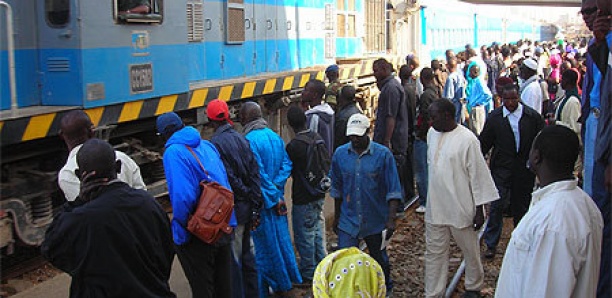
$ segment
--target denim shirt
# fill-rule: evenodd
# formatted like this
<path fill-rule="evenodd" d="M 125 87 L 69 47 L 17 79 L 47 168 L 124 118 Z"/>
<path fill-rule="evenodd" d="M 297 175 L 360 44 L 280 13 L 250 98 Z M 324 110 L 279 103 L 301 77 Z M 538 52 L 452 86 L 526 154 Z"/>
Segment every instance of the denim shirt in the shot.
<path fill-rule="evenodd" d="M 393 155 L 389 149 L 371 140 L 368 147 L 360 156 L 353 150 L 351 142 L 340 146 L 333 156 L 330 176 L 332 180 L 331 197 L 338 200 L 342 200 L 341 213 L 339 220 L 339 229 L 355 237 L 360 238 L 382 232 L 385 228 L 389 213 L 388 206 L 388 201 L 394 199 L 401 199 L 402 191 Z"/>

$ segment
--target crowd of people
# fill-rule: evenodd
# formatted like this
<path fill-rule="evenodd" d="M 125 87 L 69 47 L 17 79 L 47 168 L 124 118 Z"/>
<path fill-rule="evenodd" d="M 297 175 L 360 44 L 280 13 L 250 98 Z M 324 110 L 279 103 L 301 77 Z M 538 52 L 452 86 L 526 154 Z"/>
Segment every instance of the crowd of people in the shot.
<path fill-rule="evenodd" d="M 209 141 L 173 111 L 156 118 L 156 129 L 165 145 L 163 162 L 173 214 L 170 221 L 157 202 L 147 193 L 137 164 L 103 140 L 94 138 L 92 122 L 84 111 L 68 112 L 60 122 L 61 136 L 71 153 L 58 181 L 67 201 L 48 230 L 41 252 L 51 263 L 72 276 L 71 297 L 174 297 L 168 283 L 172 261 L 176 253 L 195 297 L 285 297 L 293 287 L 311 287 L 315 297 L 389 297 L 393 294 L 392 266 L 386 247 L 395 230 L 395 222 L 407 199 L 419 196 L 417 212 L 425 214 L 425 297 L 443 297 L 447 278 L 451 235 L 466 258 L 465 297 L 480 297 L 485 275 L 477 233 L 489 218 L 484 231 L 484 258 L 495 259 L 506 213 L 513 217 L 514 229 L 505 254 L 496 289 L 496 297 L 610 297 L 610 191 L 612 187 L 611 151 L 612 51 L 611 9 L 609 1 L 584 0 L 580 11 L 595 37 L 577 43 L 520 41 L 515 44 L 494 44 L 475 49 L 468 46 L 458 54 L 448 49 L 445 59 L 431 61 L 430 67 L 421 67 L 417 56 L 410 54 L 397 73 L 391 63 L 381 57 L 372 64 L 379 92 L 375 121 L 371 123 L 356 103 L 356 87 L 339 82 L 340 67 L 332 65 L 325 70 L 328 83 L 312 79 L 305 84 L 300 101 L 287 108 L 286 119 L 295 136 L 287 145 L 268 125 L 258 102 L 243 102 L 239 111 L 240 128 L 235 127 L 226 102 L 217 99 L 206 104 L 207 124 L 214 132 Z M 234 208 L 228 224 L 234 230 L 210 244 L 195 236 L 187 227 L 200 198 L 201 182 L 215 182 L 233 192 Z M 330 227 L 338 236 L 338 250 L 328 255 L 323 210 L 326 194 L 334 200 L 334 219 Z M 368 255 L 355 248 L 361 240 L 367 245 Z M 286 214 L 292 213 L 293 242 Z M 285 184 L 291 176 L 291 194 L 285 194 Z M 289 212 L 285 199 L 291 199 L 292 207 Z"/>

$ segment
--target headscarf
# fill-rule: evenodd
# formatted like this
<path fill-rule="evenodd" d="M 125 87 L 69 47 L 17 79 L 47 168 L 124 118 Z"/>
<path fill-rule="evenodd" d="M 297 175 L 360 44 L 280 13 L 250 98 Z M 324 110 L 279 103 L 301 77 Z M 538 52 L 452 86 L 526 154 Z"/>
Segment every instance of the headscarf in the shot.
<path fill-rule="evenodd" d="M 320 262 L 315 271 L 313 281 L 313 293 L 315 298 L 354 297 L 383 298 L 386 294 L 386 290 L 384 274 L 380 266 L 373 258 L 354 247 L 339 250 L 327 256 Z"/>

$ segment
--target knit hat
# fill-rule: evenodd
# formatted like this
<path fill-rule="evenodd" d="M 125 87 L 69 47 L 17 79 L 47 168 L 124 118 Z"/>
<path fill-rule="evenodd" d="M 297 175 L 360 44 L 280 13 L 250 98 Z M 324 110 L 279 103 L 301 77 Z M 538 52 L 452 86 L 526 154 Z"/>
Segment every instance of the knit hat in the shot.
<path fill-rule="evenodd" d="M 184 127 L 184 124 L 180 117 L 174 112 L 171 112 L 160 115 L 157 119 L 156 122 L 156 127 L 158 132 L 163 135 L 171 134 L 175 132 Z"/>
<path fill-rule="evenodd" d="M 207 116 L 210 120 L 217 121 L 226 121 L 233 126 L 233 122 L 231 121 L 228 106 L 223 100 L 216 99 L 208 103 L 206 110 Z"/>

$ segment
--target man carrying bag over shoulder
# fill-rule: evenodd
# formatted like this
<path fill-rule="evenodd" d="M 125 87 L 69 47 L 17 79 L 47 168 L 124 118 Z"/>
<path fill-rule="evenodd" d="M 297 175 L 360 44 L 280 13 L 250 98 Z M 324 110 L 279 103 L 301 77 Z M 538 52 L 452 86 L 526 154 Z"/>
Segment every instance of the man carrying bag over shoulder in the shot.
<path fill-rule="evenodd" d="M 191 287 L 193 297 L 231 297 L 231 258 L 230 235 L 225 233 L 211 244 L 203 241 L 187 230 L 188 222 L 196 210 L 201 193 L 200 181 L 204 181 L 210 183 L 215 182 L 226 189 L 231 190 L 225 169 L 221 160 L 219 153 L 213 144 L 200 138 L 199 132 L 193 127 L 185 126 L 180 118 L 176 113 L 170 112 L 157 117 L 157 130 L 165 142 L 165 150 L 163 159 L 169 194 L 173 209 L 172 229 L 174 241 L 177 248 L 177 254 Z M 232 213 L 229 223 L 230 227 L 236 226 L 236 221 Z"/>

